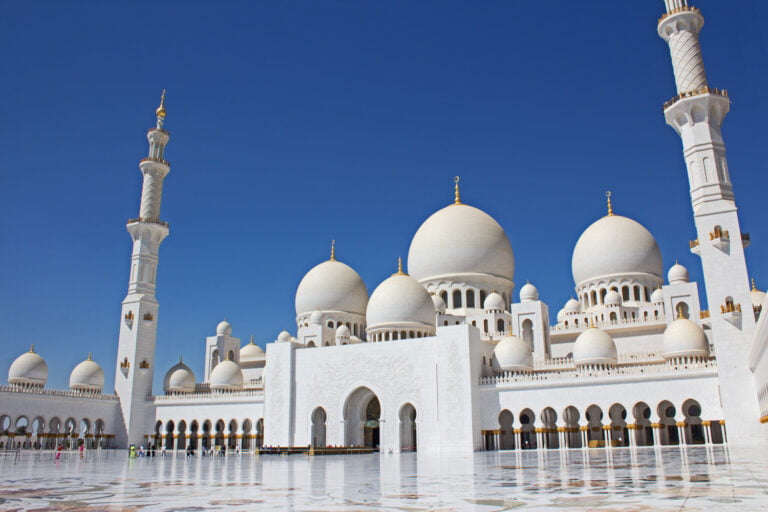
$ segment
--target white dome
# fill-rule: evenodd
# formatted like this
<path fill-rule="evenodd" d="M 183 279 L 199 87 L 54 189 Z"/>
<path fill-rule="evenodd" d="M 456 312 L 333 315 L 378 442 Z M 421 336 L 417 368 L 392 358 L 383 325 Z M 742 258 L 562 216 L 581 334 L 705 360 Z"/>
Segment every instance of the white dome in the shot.
<path fill-rule="evenodd" d="M 414 278 L 420 281 L 441 276 L 468 274 L 485 274 L 512 280 L 514 272 L 514 257 L 508 237 L 502 228 L 491 216 L 476 208 L 462 204 L 453 204 L 436 212 L 421 225 L 414 236 L 409 249 L 408 262 L 409 271 Z"/>
<path fill-rule="evenodd" d="M 290 333 L 284 330 L 278 334 L 277 339 L 278 342 L 286 342 L 291 341 L 292 338 Z"/>
<path fill-rule="evenodd" d="M 220 336 L 227 336 L 231 335 L 232 331 L 232 328 L 230 324 L 225 320 L 224 320 L 218 324 L 216 330 L 217 335 Z"/>
<path fill-rule="evenodd" d="M 689 276 L 687 268 L 677 263 L 671 267 L 667 275 L 669 283 L 672 284 L 687 283 L 689 280 Z"/>
<path fill-rule="evenodd" d="M 312 325 L 320 325 L 322 322 L 323 314 L 319 310 L 315 310 L 310 316 L 309 323 Z"/>
<path fill-rule="evenodd" d="M 613 290 L 609 290 L 606 294 L 604 300 L 604 304 L 610 306 L 620 306 L 622 301 L 621 297 L 617 291 Z"/>
<path fill-rule="evenodd" d="M 164 380 L 164 389 L 166 392 L 185 393 L 195 392 L 196 379 L 192 370 L 181 361 L 169 369 Z"/>
<path fill-rule="evenodd" d="M 652 303 L 660 303 L 664 302 L 664 294 L 662 289 L 658 288 L 657 289 L 653 291 L 650 298 Z"/>
<path fill-rule="evenodd" d="M 565 312 L 568 313 L 575 313 L 580 312 L 580 303 L 576 300 L 574 298 L 570 298 L 566 303 L 564 307 Z"/>
<path fill-rule="evenodd" d="M 521 302 L 525 302 L 534 301 L 538 300 L 539 296 L 539 292 L 535 286 L 527 282 L 520 290 L 520 298 Z"/>
<path fill-rule="evenodd" d="M 432 298 L 433 304 L 437 313 L 444 314 L 447 308 L 445 302 L 440 295 L 432 293 Z"/>
<path fill-rule="evenodd" d="M 486 298 L 483 305 L 484 310 L 505 310 L 506 308 L 504 300 L 502 296 L 498 292 L 492 291 Z"/>
<path fill-rule="evenodd" d="M 79 364 L 71 371 L 69 382 L 69 387 L 74 390 L 83 390 L 100 391 L 103 389 L 105 377 L 102 369 L 99 364 L 92 360 L 89 354 L 89 358 Z"/>
<path fill-rule="evenodd" d="M 423 286 L 412 277 L 406 274 L 398 273 L 383 281 L 374 291 L 369 300 L 366 317 L 368 328 L 386 327 L 414 323 L 435 327 L 436 313 L 432 298 Z"/>
<path fill-rule="evenodd" d="M 350 329 L 345 325 L 343 324 L 336 329 L 335 336 L 338 338 L 346 338 L 350 337 L 351 333 Z"/>
<path fill-rule="evenodd" d="M 524 341 L 516 336 L 505 336 L 496 345 L 493 352 L 493 361 L 494 365 L 498 370 L 505 371 L 531 371 L 533 364 L 533 359 L 531 347 Z"/>
<path fill-rule="evenodd" d="M 260 346 L 256 344 L 251 341 L 240 349 L 239 355 L 239 359 L 240 363 L 248 363 L 258 361 L 262 361 L 265 359 L 266 355 L 264 351 Z"/>
<path fill-rule="evenodd" d="M 233 361 L 229 360 L 225 360 L 217 364 L 211 373 L 210 378 L 210 387 L 214 390 L 229 390 L 242 388 L 243 382 L 243 376 L 239 365 Z"/>
<path fill-rule="evenodd" d="M 685 356 L 696 357 L 705 357 L 709 355 L 709 344 L 706 335 L 701 327 L 691 320 L 683 318 L 679 318 L 670 324 L 666 329 L 663 335 L 662 340 L 663 354 L 666 359 Z"/>
<path fill-rule="evenodd" d="M 606 276 L 634 274 L 650 274 L 661 278 L 663 270 L 661 255 L 658 245 L 649 231 L 636 221 L 622 216 L 608 215 L 591 224 L 583 233 L 577 242 L 572 256 L 572 270 L 574 281 L 577 286 L 584 282 Z"/>
<path fill-rule="evenodd" d="M 350 266 L 335 260 L 328 260 L 312 268 L 304 277 L 298 286 L 295 298 L 295 306 L 297 315 L 318 311 L 338 311 L 363 315 L 365 314 L 368 298 L 368 293 L 364 283 L 358 274 Z"/>
<path fill-rule="evenodd" d="M 563 308 L 564 309 L 560 309 L 557 314 L 557 321 L 558 323 L 562 323 L 565 319 L 565 309 Z"/>
<path fill-rule="evenodd" d="M 585 330 L 577 338 L 574 345 L 573 354 L 573 359 L 577 366 L 595 364 L 615 364 L 617 360 L 617 348 L 611 336 L 604 331 L 593 327 Z"/>
<path fill-rule="evenodd" d="M 40 355 L 34 352 L 34 348 L 30 348 L 30 350 L 16 358 L 9 368 L 8 379 L 9 384 L 14 384 L 43 386 L 46 384 L 48 373 L 48 368 L 46 363 Z"/>

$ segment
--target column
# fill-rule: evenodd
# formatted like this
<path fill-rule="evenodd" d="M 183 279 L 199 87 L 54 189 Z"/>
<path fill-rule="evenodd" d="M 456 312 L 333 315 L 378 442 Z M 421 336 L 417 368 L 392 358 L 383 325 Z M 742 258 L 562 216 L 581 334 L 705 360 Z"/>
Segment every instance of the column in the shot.
<path fill-rule="evenodd" d="M 711 441 L 711 435 L 710 430 L 711 422 L 708 420 L 704 421 L 702 421 L 702 427 L 704 431 L 705 435 L 705 444 L 710 445 L 708 444 L 712 444 Z"/>

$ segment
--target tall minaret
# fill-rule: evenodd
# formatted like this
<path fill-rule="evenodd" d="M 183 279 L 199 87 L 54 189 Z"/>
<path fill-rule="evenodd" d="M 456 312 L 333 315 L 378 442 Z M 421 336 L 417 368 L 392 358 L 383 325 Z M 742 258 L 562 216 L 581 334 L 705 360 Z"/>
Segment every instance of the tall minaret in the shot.
<path fill-rule="evenodd" d="M 712 328 L 712 340 L 717 358 L 721 398 L 729 443 L 747 442 L 761 436 L 756 389 L 753 376 L 748 367 L 748 356 L 755 327 L 744 249 L 749 243 L 749 235 L 742 234 L 727 164 L 721 126 L 730 106 L 727 91 L 709 87 L 698 36 L 704 22 L 699 10 L 684 0 L 665 0 L 667 11 L 658 21 L 658 34 L 669 44 L 678 94 L 664 105 L 665 121 L 675 129 L 682 139 L 690 186 L 690 192 L 698 238 L 691 243 L 691 251 L 701 257 Z"/>
<path fill-rule="evenodd" d="M 163 91 L 160 104 L 156 111 L 156 127 L 148 130 L 149 156 L 140 161 L 139 167 L 143 175 L 143 184 L 139 217 L 127 221 L 127 229 L 133 239 L 133 247 L 128 292 L 122 304 L 115 382 L 115 389 L 120 401 L 128 443 L 142 443 L 144 434 L 150 434 L 154 417 L 152 408 L 146 400 L 152 391 L 152 386 L 159 305 L 155 296 L 157 271 L 160 244 L 169 233 L 168 223 L 160 220 L 163 181 L 170 169 L 169 163 L 164 160 L 164 151 L 170 135 L 163 127 L 166 115 L 165 104 L 165 91 Z"/>

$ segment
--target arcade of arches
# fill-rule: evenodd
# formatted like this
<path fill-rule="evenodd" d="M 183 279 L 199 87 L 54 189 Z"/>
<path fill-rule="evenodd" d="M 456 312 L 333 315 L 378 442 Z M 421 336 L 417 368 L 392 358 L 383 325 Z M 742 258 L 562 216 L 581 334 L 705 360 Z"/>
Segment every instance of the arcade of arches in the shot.
<path fill-rule="evenodd" d="M 58 445 L 62 445 L 64 449 L 72 450 L 84 444 L 87 449 L 111 448 L 116 435 L 105 432 L 105 422 L 101 419 L 83 418 L 79 420 L 70 417 L 63 420 L 58 417 L 52 417 L 36 416 L 31 419 L 24 415 L 13 418 L 6 414 L 0 413 L 0 449 L 55 449 Z"/>
<path fill-rule="evenodd" d="M 701 406 L 696 400 L 688 399 L 682 404 L 680 411 L 669 401 L 665 400 L 656 405 L 655 410 L 646 402 L 638 402 L 629 408 L 617 403 L 604 412 L 598 405 L 591 405 L 581 412 L 574 406 L 565 407 L 558 419 L 558 413 L 551 407 L 544 408 L 538 416 L 530 409 L 521 409 L 516 417 L 509 409 L 502 410 L 497 417 L 499 428 L 482 431 L 484 450 L 583 448 L 692 444 L 720 444 L 726 441 L 725 421 L 721 420 L 702 420 Z"/>
<path fill-rule="evenodd" d="M 254 421 L 247 419 L 240 423 L 236 420 L 213 419 L 169 420 L 165 422 L 157 421 L 153 435 L 145 435 L 145 442 L 170 451 L 183 450 L 210 450 L 215 448 L 234 451 L 239 449 L 245 451 L 261 447 L 263 443 L 264 422 L 261 418 Z"/>

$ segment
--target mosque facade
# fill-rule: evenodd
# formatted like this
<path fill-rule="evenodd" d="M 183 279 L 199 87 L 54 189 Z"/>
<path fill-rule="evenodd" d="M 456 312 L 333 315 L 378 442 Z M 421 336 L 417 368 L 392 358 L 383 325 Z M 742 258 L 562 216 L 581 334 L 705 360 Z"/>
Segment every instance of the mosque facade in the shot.
<path fill-rule="evenodd" d="M 168 174 L 165 96 L 156 112 L 157 126 L 148 132 L 149 155 L 140 162 L 143 184 L 139 216 L 126 224 L 133 243 L 128 291 L 122 305 L 113 395 L 104 393 L 104 369 L 89 357 L 72 371 L 69 390 L 46 389 L 47 362 L 31 348 L 12 363 L 6 386 L 0 386 L 0 442 L 4 448 L 51 448 L 57 446 L 123 447 L 129 444 L 159 444 L 170 450 L 222 447 L 250 450 L 258 446 L 303 447 L 372 447 L 388 453 L 417 450 L 437 453 L 505 449 L 538 449 L 765 442 L 768 437 L 768 335 L 766 294 L 750 285 L 744 253 L 750 237 L 741 230 L 720 128 L 730 106 L 727 92 L 708 85 L 698 35 L 704 22 L 700 11 L 683 0 L 665 0 L 666 11 L 658 22 L 658 33 L 669 45 L 678 94 L 663 106 L 666 121 L 682 139 L 697 237 L 689 247 L 702 261 L 707 310 L 703 309 L 698 283 L 690 282 L 687 269 L 677 263 L 665 271 L 657 241 L 644 225 L 614 212 L 609 194 L 606 215 L 593 221 L 578 240 L 571 257 L 575 296 L 553 314 L 530 282 L 520 287 L 515 302 L 514 255 L 508 236 L 498 222 L 482 210 L 462 201 L 457 177 L 453 201 L 426 219 L 411 240 L 406 273 L 402 264 L 370 294 L 360 276 L 331 251 L 330 258 L 311 269 L 301 281 L 295 295 L 296 333 L 282 332 L 263 350 L 252 341 L 244 344 L 225 320 L 205 342 L 205 374 L 198 377 L 182 360 L 165 373 L 162 394 L 152 394 L 159 303 L 155 297 L 160 246 L 170 231 L 160 214 L 163 183 Z"/>

